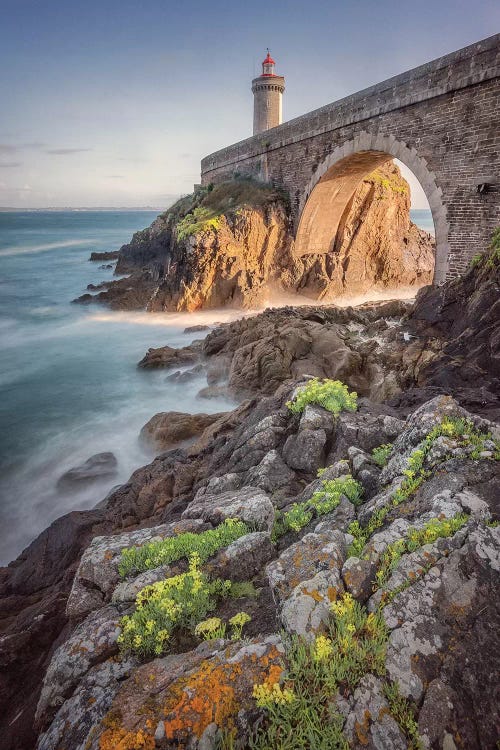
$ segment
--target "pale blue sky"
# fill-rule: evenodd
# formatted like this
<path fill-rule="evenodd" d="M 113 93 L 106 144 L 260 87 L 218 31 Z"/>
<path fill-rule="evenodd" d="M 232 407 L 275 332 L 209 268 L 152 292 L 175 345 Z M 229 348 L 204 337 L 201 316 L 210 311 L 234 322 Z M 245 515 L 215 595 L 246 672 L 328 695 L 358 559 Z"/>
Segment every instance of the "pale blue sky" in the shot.
<path fill-rule="evenodd" d="M 251 82 L 269 45 L 277 63 L 277 71 L 285 76 L 284 119 L 291 118 L 494 33 L 500 28 L 500 3 L 496 0 L 424 0 L 415 3 L 402 0 L 309 0 L 238 2 L 195 0 L 104 0 L 75 3 L 58 0 L 0 0 L 0 205 L 25 206 L 166 205 L 173 195 L 190 192 L 198 178 L 200 157 L 251 134 L 252 120 Z"/>

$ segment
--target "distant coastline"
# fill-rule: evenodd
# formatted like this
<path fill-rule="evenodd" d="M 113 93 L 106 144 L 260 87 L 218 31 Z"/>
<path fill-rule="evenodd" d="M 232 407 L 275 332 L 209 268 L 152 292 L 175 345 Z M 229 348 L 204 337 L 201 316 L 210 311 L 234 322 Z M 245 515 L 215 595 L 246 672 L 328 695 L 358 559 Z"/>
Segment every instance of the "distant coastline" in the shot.
<path fill-rule="evenodd" d="M 162 211 L 171 204 L 170 197 L 167 206 L 147 206 L 117 207 L 50 207 L 40 208 L 18 207 L 4 207 L 0 206 L 0 212 L 6 213 L 19 212 L 90 212 L 104 211 L 102 212 L 117 211 Z M 176 199 L 173 197 L 172 201 Z"/>

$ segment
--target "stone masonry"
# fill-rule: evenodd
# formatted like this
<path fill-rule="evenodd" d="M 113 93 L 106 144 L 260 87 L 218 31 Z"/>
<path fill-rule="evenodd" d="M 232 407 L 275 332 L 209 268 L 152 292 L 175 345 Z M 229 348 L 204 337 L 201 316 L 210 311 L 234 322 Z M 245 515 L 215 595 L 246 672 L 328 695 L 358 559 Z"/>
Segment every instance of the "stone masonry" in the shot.
<path fill-rule="evenodd" d="M 328 230 L 333 240 L 340 217 L 353 193 L 353 186 L 366 174 L 388 158 L 398 158 L 412 170 L 424 189 L 432 212 L 436 234 L 436 262 L 434 282 L 440 283 L 463 272 L 472 256 L 486 248 L 494 229 L 500 222 L 500 34 L 488 38 L 223 149 L 204 158 L 201 165 L 202 184 L 217 183 L 238 175 L 249 176 L 284 187 L 290 195 L 292 216 L 295 229 L 297 254 L 319 251 L 315 222 L 323 223 L 320 251 L 329 252 L 324 210 L 335 199 L 337 205 Z M 478 193 L 478 185 L 488 183 L 486 191 Z"/>

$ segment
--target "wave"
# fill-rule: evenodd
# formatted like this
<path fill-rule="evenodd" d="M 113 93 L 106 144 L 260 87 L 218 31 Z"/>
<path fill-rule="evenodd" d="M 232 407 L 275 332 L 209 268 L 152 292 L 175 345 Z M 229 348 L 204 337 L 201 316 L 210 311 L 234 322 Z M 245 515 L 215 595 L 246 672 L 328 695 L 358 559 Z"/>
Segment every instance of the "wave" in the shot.
<path fill-rule="evenodd" d="M 129 323 L 137 325 L 150 326 L 183 327 L 203 324 L 209 326 L 231 321 L 243 317 L 256 314 L 259 310 L 252 311 L 235 309 L 216 309 L 190 313 L 186 312 L 121 312 L 99 312 L 88 315 L 85 319 L 86 322 L 101 323 Z"/>
<path fill-rule="evenodd" d="M 81 240 L 69 240 L 51 243 L 29 246 L 8 247 L 0 250 L 0 256 L 12 256 L 42 252 L 55 249 L 82 245 L 87 245 L 92 241 L 85 239 Z"/>

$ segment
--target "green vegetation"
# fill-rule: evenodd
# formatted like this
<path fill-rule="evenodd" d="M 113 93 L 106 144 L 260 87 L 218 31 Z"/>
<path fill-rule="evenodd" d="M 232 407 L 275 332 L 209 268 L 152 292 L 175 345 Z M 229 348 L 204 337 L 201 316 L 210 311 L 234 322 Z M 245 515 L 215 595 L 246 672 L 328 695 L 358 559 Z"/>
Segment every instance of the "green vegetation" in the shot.
<path fill-rule="evenodd" d="M 294 503 L 289 511 L 283 513 L 277 513 L 271 536 L 275 541 L 289 531 L 299 532 L 303 528 L 311 521 L 314 515 L 321 516 L 330 512 L 338 506 L 343 495 L 356 506 L 360 503 L 362 495 L 362 486 L 350 475 L 331 480 L 324 480 L 320 489 L 313 493 L 310 499 L 301 503 Z"/>
<path fill-rule="evenodd" d="M 299 389 L 293 401 L 286 402 L 288 407 L 292 413 L 302 413 L 308 404 L 317 404 L 331 412 L 336 416 L 342 411 L 356 411 L 357 407 L 357 396 L 356 392 L 349 392 L 347 386 L 340 381 L 336 380 L 312 378 L 308 383 Z"/>
<path fill-rule="evenodd" d="M 441 422 L 432 429 L 421 443 L 410 455 L 408 461 L 408 468 L 403 472 L 404 476 L 403 482 L 391 497 L 391 503 L 376 510 L 365 527 L 361 527 L 358 521 L 351 522 L 348 531 L 355 537 L 348 550 L 348 555 L 360 556 L 368 540 L 374 532 L 381 528 L 391 509 L 396 507 L 412 496 L 426 479 L 430 476 L 430 472 L 424 468 L 425 460 L 435 441 L 440 437 L 447 437 L 451 439 L 463 448 L 471 447 L 470 457 L 475 460 L 479 459 L 484 448 L 485 441 L 492 440 L 491 434 L 478 431 L 470 420 L 453 417 L 444 417 Z M 494 458 L 498 459 L 500 455 L 500 446 L 498 441 L 494 441 L 496 448 Z M 451 456 L 440 459 L 445 460 Z"/>
<path fill-rule="evenodd" d="M 250 598 L 254 599 L 259 597 L 260 590 L 256 589 L 252 582 L 248 581 L 241 582 L 231 582 L 231 588 L 229 592 L 229 597 L 234 599 L 245 598 Z"/>
<path fill-rule="evenodd" d="M 487 252 L 474 255 L 471 259 L 469 266 L 471 269 L 478 266 L 484 266 L 485 269 L 493 270 L 500 266 L 500 227 L 497 227 L 493 233 L 490 245 Z"/>
<path fill-rule="evenodd" d="M 409 188 L 407 184 L 401 183 L 396 179 L 391 179 L 386 176 L 381 174 L 376 170 L 366 177 L 365 180 L 374 184 L 378 184 L 385 190 L 401 194 L 406 194 L 409 192 Z"/>
<path fill-rule="evenodd" d="M 187 558 L 193 553 L 198 554 L 201 564 L 219 550 L 250 531 L 249 527 L 243 522 L 237 519 L 227 519 L 216 528 L 199 533 L 187 532 L 159 541 L 151 542 L 138 547 L 133 547 L 122 550 L 119 571 L 122 577 L 141 572 L 174 562 L 182 558 Z"/>
<path fill-rule="evenodd" d="M 232 582 L 218 579 L 211 581 L 200 569 L 200 556 L 194 552 L 189 558 L 189 568 L 187 572 L 147 586 L 140 591 L 136 598 L 136 609 L 131 615 L 121 618 L 120 625 L 122 631 L 118 638 L 120 649 L 124 652 L 132 652 L 144 657 L 158 656 L 168 651 L 168 643 L 174 630 L 178 628 L 186 628 L 194 631 L 197 624 L 214 608 L 219 597 L 227 596 Z"/>
<path fill-rule="evenodd" d="M 376 464 L 381 467 L 384 467 L 388 462 L 389 457 L 392 450 L 392 444 L 388 443 L 389 444 L 383 444 L 377 447 L 372 450 L 372 456 Z"/>
<path fill-rule="evenodd" d="M 195 635 L 203 640 L 209 640 L 223 638 L 225 637 L 226 629 L 225 623 L 218 617 L 212 617 L 198 623 L 193 631 Z"/>
<path fill-rule="evenodd" d="M 362 496 L 362 486 L 350 474 L 346 477 L 323 481 L 321 488 L 314 493 L 308 502 L 311 507 L 316 511 L 318 515 L 323 515 L 332 511 L 338 506 L 343 495 L 355 506 L 360 504 Z"/>
<path fill-rule="evenodd" d="M 458 514 L 451 518 L 442 520 L 433 517 L 422 529 L 410 528 L 405 536 L 388 545 L 380 560 L 375 579 L 374 590 L 384 586 L 397 566 L 403 554 L 414 552 L 425 544 L 431 544 L 439 538 L 451 537 L 467 523 L 469 517 L 465 514 Z"/>
<path fill-rule="evenodd" d="M 229 217 L 237 215 L 246 209 L 257 209 L 273 202 L 281 202 L 287 212 L 291 209 L 288 194 L 284 191 L 248 178 L 238 178 L 216 185 L 211 184 L 206 187 L 198 188 L 193 194 L 183 197 L 172 206 L 162 217 L 168 223 L 176 228 L 177 239 L 181 241 L 200 232 L 210 230 L 216 230 L 221 226 L 224 216 Z M 145 230 L 148 234 L 145 238 L 149 240 L 149 230 Z"/>
<path fill-rule="evenodd" d="M 389 704 L 391 714 L 408 740 L 407 750 L 424 750 L 424 746 L 418 731 L 418 726 L 415 718 L 416 712 L 415 706 L 401 694 L 399 688 L 398 683 L 385 683 L 384 688 L 385 696 Z"/>
<path fill-rule="evenodd" d="M 231 638 L 234 640 L 238 640 L 241 638 L 243 629 L 246 624 L 251 621 L 251 617 L 246 612 L 242 611 L 237 613 L 229 620 L 232 630 Z"/>
<path fill-rule="evenodd" d="M 220 226 L 222 222 L 222 216 L 213 212 L 209 209 L 202 206 L 198 206 L 177 223 L 177 239 L 181 241 L 191 236 L 203 231 L 207 231 L 212 229 L 217 230 Z"/>
<path fill-rule="evenodd" d="M 198 623 L 194 630 L 195 635 L 204 640 L 208 640 L 224 638 L 226 634 L 226 624 L 218 617 L 212 617 Z M 238 612 L 228 621 L 231 628 L 231 640 L 240 640 L 243 628 L 247 623 L 251 621 L 251 617 L 245 612 Z"/>
<path fill-rule="evenodd" d="M 379 613 L 369 613 L 347 593 L 342 598 L 331 605 L 332 617 L 325 635 L 318 635 L 311 644 L 296 635 L 288 638 L 286 652 L 287 673 L 283 686 L 264 684 L 254 686 L 254 695 L 258 706 L 265 708 L 267 722 L 254 734 L 249 746 L 255 750 L 301 750 L 314 747 L 318 750 L 348 750 L 349 744 L 342 731 L 344 720 L 336 708 L 334 698 L 339 690 L 344 693 L 353 691 L 363 675 L 369 672 L 381 676 L 385 676 L 385 654 L 388 634 L 383 618 Z"/>
<path fill-rule="evenodd" d="M 490 247 L 490 251 L 487 257 L 486 263 L 486 267 L 493 269 L 494 268 L 500 265 L 500 227 L 497 227 L 493 233 L 491 242 Z"/>

